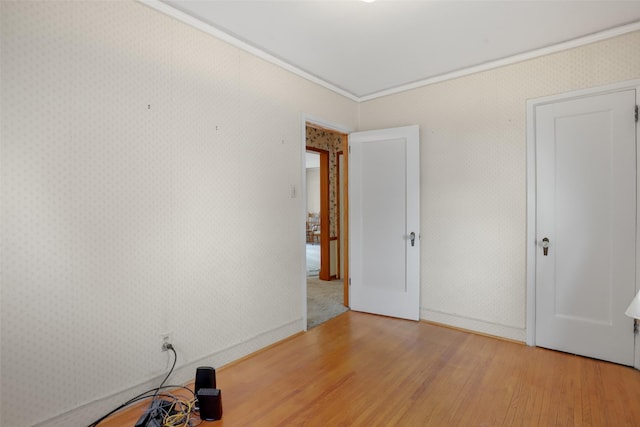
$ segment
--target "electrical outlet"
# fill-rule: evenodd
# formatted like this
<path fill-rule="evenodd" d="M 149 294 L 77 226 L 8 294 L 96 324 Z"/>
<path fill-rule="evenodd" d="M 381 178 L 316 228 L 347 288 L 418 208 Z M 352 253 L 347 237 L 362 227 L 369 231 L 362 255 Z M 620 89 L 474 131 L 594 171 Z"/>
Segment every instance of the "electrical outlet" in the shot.
<path fill-rule="evenodd" d="M 162 346 L 161 348 L 163 352 L 169 350 L 169 345 L 173 344 L 172 343 L 172 332 L 170 331 L 171 332 L 166 332 L 161 334 Z"/>

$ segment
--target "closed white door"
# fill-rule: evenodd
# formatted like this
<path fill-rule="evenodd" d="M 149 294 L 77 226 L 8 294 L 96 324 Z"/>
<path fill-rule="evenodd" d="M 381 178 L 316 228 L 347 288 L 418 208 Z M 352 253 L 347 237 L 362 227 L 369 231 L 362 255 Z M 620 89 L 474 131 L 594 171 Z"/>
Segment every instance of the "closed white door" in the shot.
<path fill-rule="evenodd" d="M 536 345 L 627 365 L 634 365 L 633 320 L 623 314 L 635 293 L 636 244 L 636 126 L 634 115 L 636 100 L 635 89 L 568 100 L 537 106 L 535 110 L 536 154 Z"/>
<path fill-rule="evenodd" d="M 415 320 L 419 319 L 420 258 L 419 219 L 420 196 L 419 191 L 419 132 L 418 125 L 398 128 L 354 133 L 349 135 L 349 190 L 350 306 L 353 310 Z"/>

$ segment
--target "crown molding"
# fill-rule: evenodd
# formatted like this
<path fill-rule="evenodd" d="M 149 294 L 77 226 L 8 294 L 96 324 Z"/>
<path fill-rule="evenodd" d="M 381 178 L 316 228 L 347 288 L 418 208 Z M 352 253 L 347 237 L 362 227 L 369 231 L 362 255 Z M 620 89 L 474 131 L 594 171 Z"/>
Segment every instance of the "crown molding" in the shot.
<path fill-rule="evenodd" d="M 192 27 L 204 32 L 275 65 L 358 103 L 368 101 L 449 80 L 493 69 L 513 64 L 597 42 L 640 30 L 640 21 L 635 22 L 581 37 L 568 41 L 538 49 L 469 67 L 388 89 L 362 96 L 358 96 L 288 63 L 270 54 L 232 36 L 159 0 L 135 0 L 140 3 L 178 20 Z"/>
<path fill-rule="evenodd" d="M 295 74 L 307 80 L 317 84 L 354 101 L 358 102 L 359 98 L 355 95 L 323 80 L 314 75 L 307 72 L 253 46 L 230 35 L 218 29 L 210 24 L 206 23 L 171 6 L 158 0 L 136 0 L 136 1 L 153 9 L 176 19 L 194 28 L 204 32 L 264 60 Z"/>
<path fill-rule="evenodd" d="M 640 21 L 632 23 L 577 38 L 569 41 L 515 55 L 454 71 L 437 76 L 378 92 L 358 98 L 358 102 L 362 102 L 411 90 L 417 88 L 465 76 L 497 68 L 556 53 L 597 42 L 640 30 Z"/>

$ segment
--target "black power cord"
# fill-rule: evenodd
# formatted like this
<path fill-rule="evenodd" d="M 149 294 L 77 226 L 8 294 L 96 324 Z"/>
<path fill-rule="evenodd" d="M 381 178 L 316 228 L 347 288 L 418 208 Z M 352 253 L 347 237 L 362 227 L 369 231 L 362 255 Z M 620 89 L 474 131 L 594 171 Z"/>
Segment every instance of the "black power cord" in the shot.
<path fill-rule="evenodd" d="M 146 391 L 132 398 L 90 424 L 86 427 L 96 427 L 103 421 L 117 412 L 134 403 L 141 401 L 145 399 L 152 398 L 150 409 L 159 409 L 158 396 L 166 397 L 174 401 L 173 407 L 178 400 L 175 396 L 168 394 L 160 393 L 160 389 L 171 388 L 180 388 L 185 389 L 191 393 L 195 397 L 194 392 L 189 388 L 182 386 L 164 385 L 172 373 L 177 363 L 177 354 L 174 348 L 171 344 L 166 344 L 166 348 L 172 351 L 174 356 L 172 367 L 159 386 L 155 388 Z M 153 396 L 149 394 L 153 392 Z M 160 426 L 163 424 L 160 421 Z M 154 401 L 156 406 L 154 408 Z"/>
<path fill-rule="evenodd" d="M 166 348 L 172 351 L 174 356 L 174 360 L 171 368 L 166 376 L 161 383 L 159 387 L 158 387 L 153 399 L 155 400 L 158 392 L 164 385 L 169 377 L 172 373 L 175 367 L 177 360 L 177 354 L 172 344 L 168 343 L 164 344 L 164 348 Z"/>

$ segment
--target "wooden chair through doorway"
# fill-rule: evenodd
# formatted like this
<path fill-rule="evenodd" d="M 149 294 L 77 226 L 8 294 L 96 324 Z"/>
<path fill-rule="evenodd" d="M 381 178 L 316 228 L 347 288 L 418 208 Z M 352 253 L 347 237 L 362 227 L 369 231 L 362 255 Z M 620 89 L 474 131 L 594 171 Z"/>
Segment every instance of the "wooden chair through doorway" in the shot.
<path fill-rule="evenodd" d="M 320 218 L 319 213 L 309 213 L 307 221 L 307 243 L 315 244 L 320 242 Z"/>

